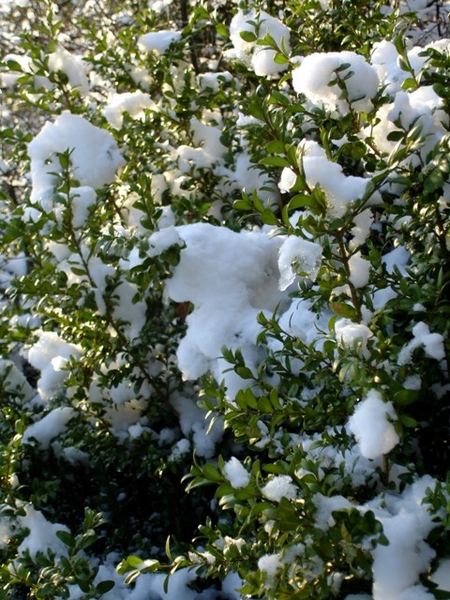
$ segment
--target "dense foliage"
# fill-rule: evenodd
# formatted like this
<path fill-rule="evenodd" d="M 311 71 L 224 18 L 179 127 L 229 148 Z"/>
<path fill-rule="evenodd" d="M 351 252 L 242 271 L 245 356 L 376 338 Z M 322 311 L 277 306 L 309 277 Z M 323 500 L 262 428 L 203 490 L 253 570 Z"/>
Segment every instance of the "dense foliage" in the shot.
<path fill-rule="evenodd" d="M 449 401 L 450 121 L 448 3 L 323 0 L 248 2 L 21 0 L 0 2 L 1 33 L 0 276 L 0 598 L 145 600 L 215 598 L 424 600 L 450 597 L 450 582 L 444 577 L 450 563 Z"/>

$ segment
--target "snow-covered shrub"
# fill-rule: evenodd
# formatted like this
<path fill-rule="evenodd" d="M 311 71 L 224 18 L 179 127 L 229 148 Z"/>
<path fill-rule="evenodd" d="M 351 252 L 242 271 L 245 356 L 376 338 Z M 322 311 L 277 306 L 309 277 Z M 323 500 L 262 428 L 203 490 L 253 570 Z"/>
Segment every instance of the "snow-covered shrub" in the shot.
<path fill-rule="evenodd" d="M 0 2 L 3 20 L 0 227 L 0 395 L 0 514 L 1 598 L 229 598 L 373 598 L 379 600 L 445 597 L 450 591 L 442 576 L 448 555 L 449 312 L 448 293 L 450 195 L 448 70 L 450 41 L 442 38 L 447 3 L 436 2 L 436 17 L 421 3 L 294 1 L 247 4 L 155 1 L 37 2 Z M 419 11 L 422 39 L 411 11 Z"/>

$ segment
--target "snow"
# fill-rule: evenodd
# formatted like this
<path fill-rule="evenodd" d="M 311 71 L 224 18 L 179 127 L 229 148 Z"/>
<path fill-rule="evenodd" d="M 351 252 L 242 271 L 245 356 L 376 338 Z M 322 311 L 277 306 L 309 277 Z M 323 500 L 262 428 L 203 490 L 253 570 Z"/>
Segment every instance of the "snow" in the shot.
<path fill-rule="evenodd" d="M 363 112 L 371 111 L 372 105 L 371 100 L 378 91 L 379 81 L 377 73 L 373 66 L 366 62 L 362 56 L 349 51 L 341 52 L 316 53 L 306 56 L 298 67 L 292 71 L 292 83 L 295 91 L 300 94 L 304 94 L 311 103 L 331 111 L 337 111 L 342 115 L 346 115 L 351 109 Z M 343 98 L 342 89 L 337 82 L 337 78 L 346 90 L 349 99 Z"/>
<path fill-rule="evenodd" d="M 31 399 L 35 392 L 24 376 L 20 369 L 15 364 L 12 360 L 4 359 L 0 359 L 0 378 L 2 390 L 2 393 L 6 395 L 10 394 L 16 398 L 20 398 L 25 402 Z"/>
<path fill-rule="evenodd" d="M 67 548 L 55 534 L 59 531 L 63 531 L 68 533 L 69 529 L 64 525 L 47 521 L 43 514 L 30 505 L 24 505 L 25 516 L 20 517 L 20 524 L 30 532 L 21 542 L 17 550 L 19 555 L 23 555 L 27 551 L 34 560 L 38 552 L 46 553 L 49 549 L 58 556 L 67 555 Z"/>
<path fill-rule="evenodd" d="M 356 323 L 346 318 L 336 320 L 335 325 L 336 340 L 341 347 L 352 346 L 357 344 L 361 344 L 361 351 L 363 356 L 368 356 L 367 342 L 373 335 L 371 330 L 363 323 Z"/>
<path fill-rule="evenodd" d="M 239 489 L 245 487 L 249 483 L 250 479 L 250 475 L 240 461 L 236 457 L 232 457 L 230 460 L 225 463 L 223 471 L 224 471 L 224 475 L 228 480 L 234 489 Z"/>
<path fill-rule="evenodd" d="M 432 86 L 423 86 L 411 92 L 400 91 L 395 94 L 394 102 L 383 106 L 378 112 L 380 119 L 379 123 L 372 129 L 371 133 L 378 148 L 389 155 L 397 149 L 397 142 L 386 139 L 389 133 L 400 128 L 395 123 L 401 122 L 401 127 L 407 130 L 413 126 L 419 128 L 422 140 L 420 155 L 424 160 L 440 139 L 446 135 L 447 127 L 449 120 L 443 108 L 442 99 L 437 95 Z M 410 161 L 415 157 L 411 156 Z"/>
<path fill-rule="evenodd" d="M 350 272 L 349 281 L 353 284 L 355 288 L 361 288 L 365 286 L 369 283 L 371 263 L 366 259 L 362 257 L 361 252 L 358 251 L 349 258 L 348 263 Z"/>
<path fill-rule="evenodd" d="M 425 589 L 417 585 L 419 574 L 426 572 L 435 554 L 431 547 L 424 541 L 428 536 L 432 529 L 437 526 L 423 501 L 427 488 L 434 489 L 436 483 L 434 479 L 429 476 L 425 476 L 406 488 L 402 495 L 386 495 L 385 499 L 380 498 L 370 506 L 383 526 L 383 530 L 390 543 L 386 546 L 378 545 L 373 551 L 374 562 L 373 567 L 373 600 L 405 600 L 416 597 L 421 598 L 417 593 L 425 594 Z"/>
<path fill-rule="evenodd" d="M 70 407 L 57 407 L 44 416 L 38 421 L 28 426 L 23 433 L 22 444 L 29 444 L 35 439 L 42 449 L 47 449 L 53 439 L 65 431 L 68 423 L 76 414 L 75 410 Z"/>
<path fill-rule="evenodd" d="M 48 64 L 50 72 L 62 72 L 67 76 L 70 87 L 77 89 L 82 95 L 87 95 L 89 91 L 89 82 L 86 73 L 85 64 L 80 57 L 75 56 L 68 51 L 60 44 L 58 44 L 56 50 L 48 55 Z"/>
<path fill-rule="evenodd" d="M 175 302 L 192 302 L 193 310 L 187 317 L 186 322 L 188 326 L 185 337 L 180 341 L 177 351 L 178 365 L 186 380 L 194 380 L 210 370 L 218 381 L 225 380 L 229 388 L 229 393 L 232 397 L 242 385 L 242 380 L 233 373 L 224 371 L 230 367 L 220 359 L 222 345 L 234 349 L 240 347 L 249 364 L 253 364 L 259 356 L 255 342 L 260 329 L 256 321 L 257 314 L 262 310 L 272 311 L 285 297 L 278 289 L 279 272 L 277 262 L 280 239 L 272 238 L 264 232 L 256 230 L 237 233 L 226 228 L 203 223 L 177 227 L 177 232 L 186 245 L 181 251 L 180 263 L 175 267 L 172 277 L 166 281 L 166 294 Z"/>
<path fill-rule="evenodd" d="M 258 569 L 266 573 L 267 577 L 271 580 L 275 577 L 277 570 L 282 567 L 281 558 L 279 554 L 267 554 L 260 557 L 258 561 Z"/>
<path fill-rule="evenodd" d="M 126 113 L 136 119 L 143 119 L 146 110 L 159 111 L 155 103 L 147 93 L 138 90 L 134 92 L 113 93 L 110 97 L 103 111 L 104 116 L 113 127 L 117 129 L 121 129 L 123 122 L 123 115 Z"/>
<path fill-rule="evenodd" d="M 263 486 L 261 491 L 265 498 L 273 502 L 279 502 L 283 497 L 291 500 L 297 498 L 298 493 L 298 489 L 289 475 L 276 475 Z"/>
<path fill-rule="evenodd" d="M 223 435 L 221 420 L 212 425 L 195 402 L 194 384 L 200 376 L 210 373 L 227 387 L 228 397 L 254 382 L 240 379 L 221 356 L 223 346 L 242 351 L 248 366 L 256 368 L 265 352 L 255 341 L 261 330 L 256 317 L 261 311 L 270 316 L 277 308 L 282 331 L 309 344 L 318 344 L 318 330 L 327 331 L 330 314 L 325 310 L 317 316 L 311 302 L 288 296 L 303 277 L 313 287 L 322 264 L 322 244 L 296 235 L 275 236 L 270 228 L 236 231 L 204 223 L 177 226 L 171 207 L 163 207 L 158 231 L 149 234 L 139 223 L 142 213 L 132 206 L 136 199 L 131 193 L 120 207 L 126 226 L 147 237 L 148 251 L 137 245 L 120 258 L 119 267 L 125 271 L 139 267 L 149 258 L 156 258 L 173 246 L 180 246 L 180 261 L 165 284 L 166 299 L 178 303 L 192 303 L 184 337 L 178 343 L 176 360 L 185 381 L 195 382 L 187 394 L 173 394 L 169 402 L 179 418 L 179 427 L 153 434 L 145 417 L 152 391 L 135 387 L 129 380 L 105 389 L 94 377 L 88 391 L 90 401 L 105 403 L 104 420 L 120 441 L 138 439 L 145 433 L 169 447 L 170 460 L 176 461 L 192 451 L 212 460 Z M 371 131 L 363 130 L 389 158 L 400 146 L 386 138 L 391 131 L 419 124 L 424 138 L 417 164 L 447 133 L 449 122 L 443 102 L 430 85 L 404 91 L 401 86 L 409 74 L 400 69 L 398 52 L 390 41 L 377 43 L 369 62 L 354 52 L 317 53 L 291 60 L 294 92 L 304 95 L 307 112 L 322 107 L 334 117 L 372 110 L 372 99 L 383 85 L 389 98 L 377 110 L 377 124 Z M 39 218 L 39 210 L 51 213 L 60 225 L 70 204 L 73 228 L 82 236 L 97 200 L 96 190 L 112 182 L 125 161 L 113 136 L 80 116 L 66 112 L 47 123 L 29 145 L 32 187 L 30 200 L 36 207 L 24 209 L 30 220 Z M 335 525 L 331 512 L 340 509 L 374 510 L 391 544 L 373 548 L 373 600 L 426 600 L 434 597 L 420 584 L 419 575 L 430 570 L 435 551 L 424 541 L 436 524 L 423 502 L 427 488 L 436 485 L 432 477 L 425 477 L 401 491 L 387 491 L 361 507 L 338 493 L 330 498 L 316 494 L 316 527 L 325 530 Z M 245 137 L 245 129 L 258 121 L 234 111 L 240 132 L 232 162 L 222 138 L 228 122 L 218 109 L 205 111 L 190 120 L 183 143 L 163 141 L 157 150 L 168 155 L 165 168 L 147 165 L 153 203 L 162 204 L 164 191 L 185 196 L 184 183 L 205 168 L 219 178 L 217 190 L 224 193 L 258 190 L 267 205 L 278 190 L 267 185 L 268 176 L 254 164 Z M 356 405 L 346 427 L 358 443 L 342 452 L 325 442 L 322 433 L 292 436 L 312 460 L 322 460 L 317 477 L 323 477 L 327 468 L 342 469 L 355 486 L 364 486 L 382 466 L 382 457 L 401 443 L 394 425 L 398 417 L 391 401 L 384 401 L 384 390 L 371 389 Z M 40 371 L 37 387 L 45 412 L 26 428 L 21 442 L 52 450 L 74 464 L 85 464 L 88 455 L 56 441 L 77 413 L 70 405 L 48 409 L 50 400 L 64 397 L 68 367 L 82 356 L 82 348 L 63 339 L 63 334 L 38 330 L 39 339 L 26 354 L 31 365 Z M 267 33 L 289 53 L 290 30 L 280 20 L 260 10 L 238 10 L 230 24 L 231 49 L 225 56 L 242 62 L 259 77 L 277 77 L 291 66 L 274 62 L 275 51 L 262 41 Z M 315 140 L 300 141 L 297 155 L 310 190 L 319 185 L 326 195 L 327 219 L 344 216 L 366 193 L 369 179 L 348 175 Z M 43 242 L 57 263 L 56 268 L 68 276 L 68 285 L 93 283 L 98 313 L 106 315 L 106 279 L 117 274 L 114 266 L 93 255 L 83 243 L 78 254 L 50 237 Z M 160 598 L 198 598 L 191 586 L 196 571 L 181 570 L 171 577 L 168 594 L 163 591 L 164 575 L 143 575 L 131 590 L 123 586 L 112 565 L 101 565 L 98 576 L 116 580 L 117 588 L 104 600 Z M 148 317 L 145 299 L 132 303 L 139 287 L 120 272 L 113 299 L 112 314 L 129 340 L 138 340 Z M 149 112 L 163 114 L 159 99 L 141 91 L 119 93 L 107 89 L 103 115 L 112 129 L 121 130 L 125 116 L 142 121 Z M 359 290 L 371 281 L 371 262 L 360 252 L 375 222 L 370 208 L 356 214 L 349 238 L 349 282 Z M 66 552 L 55 531 L 66 527 L 49 523 L 41 513 L 28 505 L 19 524 L 30 530 L 17 551 L 35 553 L 50 548 L 58 554 Z M 427 358 L 442 362 L 445 358 L 444 337 L 424 322 L 414 323 L 411 340 L 400 349 L 395 367 L 412 364 L 415 350 L 420 347 Z M 362 358 L 370 358 L 368 345 L 377 342 L 368 310 L 359 322 L 338 318 L 334 324 L 336 341 L 344 349 L 359 345 Z M 48 58 L 49 70 L 66 74 L 69 86 L 85 96 L 91 93 L 84 62 L 59 44 Z M 34 391 L 11 361 L 0 361 L 3 390 L 31 402 Z M 275 475 L 262 488 L 263 497 L 273 502 L 298 499 L 299 487 L 289 475 Z M 138 48 L 161 55 L 184 37 L 181 31 L 166 30 L 147 33 L 138 38 Z M 399 244 L 380 258 L 387 276 L 399 271 L 404 278 L 411 254 Z M 249 485 L 250 473 L 234 455 L 224 464 L 223 474 L 235 491 Z M 54 193 L 62 169 L 57 154 L 70 150 L 71 171 L 77 183 L 56 203 Z M 197 80 L 198 90 L 216 93 L 228 84 L 239 85 L 229 73 L 203 72 Z M 258 559 L 258 567 L 270 580 L 285 563 L 279 554 L 265 554 Z M 293 193 L 298 178 L 293 167 L 272 176 L 282 194 Z M 34 65 L 27 57 L 11 55 L 23 71 L 34 77 L 36 87 L 53 88 L 49 79 L 34 73 Z M 381 310 L 396 294 L 386 279 L 386 288 L 371 290 L 374 310 Z M 432 576 L 441 589 L 450 590 L 450 559 L 443 559 Z M 153 75 L 137 65 L 130 65 L 130 75 L 147 90 Z M 223 582 L 223 593 L 238 600 L 239 577 L 232 572 Z M 422 49 L 410 48 L 407 53 L 418 79 L 427 59 L 419 55 Z M 2 269 L 26 276 L 26 260 L 19 254 L 16 265 L 2 261 Z M 319 387 L 300 391 L 298 402 L 311 403 L 323 392 Z M 9 520 L 0 520 L 0 545 L 4 547 L 13 531 Z M 260 449 L 272 441 L 267 425 L 259 420 Z M 420 390 L 421 376 L 410 375 L 402 384 L 405 389 Z M 4 86 L 16 86 L 20 72 L 1 75 Z M 403 466 L 392 465 L 388 475 L 392 484 L 398 483 Z M 99 367 L 101 372 L 123 366 L 119 358 Z M 282 340 L 269 340 L 268 349 L 276 352 L 284 347 Z M 170 1 L 152 2 L 154 10 L 165 10 Z M 245 42 L 240 33 L 255 33 L 255 41 Z M 346 600 L 369 599 L 366 594 L 350 594 Z M 381 199 L 377 192 L 366 203 L 370 207 Z M 302 367 L 302 357 L 292 360 L 292 368 Z M 442 202 L 445 209 L 449 192 L 446 188 Z M 124 226 L 117 237 L 128 233 Z M 336 491 L 342 485 L 336 476 Z M 320 0 L 325 10 L 330 3 Z M 416 303 L 416 312 L 425 308 Z"/>
<path fill-rule="evenodd" d="M 183 434 L 186 438 L 191 439 L 197 455 L 202 457 L 211 458 L 214 454 L 217 444 L 221 441 L 223 433 L 221 419 L 217 420 L 211 427 L 211 422 L 212 416 L 205 420 L 205 414 L 190 397 L 174 394 L 170 401 L 171 405 L 178 414 L 180 427 Z"/>
<path fill-rule="evenodd" d="M 252 8 L 248 11 L 238 10 L 233 17 L 230 24 L 230 36 L 233 46 L 233 50 L 224 52 L 228 58 L 235 58 L 254 70 L 255 74 L 261 76 L 274 76 L 286 69 L 288 65 L 274 62 L 276 51 L 269 46 L 257 44 L 257 40 L 263 40 L 266 35 L 270 35 L 280 49 L 283 45 L 288 53 L 290 49 L 290 31 L 279 19 L 273 17 L 263 10 L 256 10 Z M 254 41 L 245 41 L 240 34 L 248 32 L 256 36 Z"/>
<path fill-rule="evenodd" d="M 413 339 L 406 345 L 402 348 L 398 356 L 398 363 L 401 365 L 406 364 L 412 361 L 413 351 L 419 347 L 423 347 L 425 354 L 429 357 L 439 361 L 445 359 L 445 353 L 444 340 L 442 335 L 437 333 L 431 333 L 429 327 L 424 322 L 419 322 L 414 327 L 412 331 L 413 335 Z"/>
<path fill-rule="evenodd" d="M 366 191 L 368 180 L 361 177 L 351 176 L 345 176 L 341 166 L 335 162 L 330 161 L 327 157 L 324 149 L 314 140 L 302 140 L 298 147 L 298 154 L 302 164 L 307 184 L 313 190 L 318 184 L 326 194 L 329 214 L 334 217 L 342 217 L 352 202 L 363 197 Z M 296 179 L 295 173 L 287 166 L 282 172 L 280 183 L 280 191 L 285 192 L 290 190 L 295 183 Z"/>
<path fill-rule="evenodd" d="M 182 36 L 182 32 L 170 30 L 160 30 L 141 35 L 138 39 L 138 45 L 142 50 L 149 51 L 153 51 L 159 54 L 164 54 L 172 44 L 179 41 Z"/>
<path fill-rule="evenodd" d="M 393 403 L 383 401 L 381 394 L 376 390 L 370 390 L 365 399 L 358 404 L 348 423 L 350 430 L 356 438 L 361 449 L 362 455 L 369 459 L 374 459 L 390 452 L 399 443 L 399 438 L 391 421 L 398 419 L 392 404 Z"/>
<path fill-rule="evenodd" d="M 69 373 L 66 369 L 70 360 L 79 358 L 82 352 L 80 346 L 66 342 L 55 332 L 41 331 L 37 342 L 30 347 L 27 357 L 30 364 L 41 372 L 37 386 L 38 392 L 43 400 L 49 400 L 63 388 L 63 384 Z"/>
<path fill-rule="evenodd" d="M 312 281 L 316 279 L 321 262 L 322 254 L 322 248 L 319 244 L 305 240 L 296 236 L 288 236 L 281 246 L 279 251 L 278 266 L 280 273 L 279 287 L 281 291 L 286 290 L 296 279 L 298 274 L 305 276 Z"/>
<path fill-rule="evenodd" d="M 332 512 L 341 509 L 349 509 L 354 506 L 348 499 L 340 495 L 336 495 L 329 497 L 324 496 L 321 494 L 316 494 L 314 497 L 314 503 L 317 507 L 316 520 L 316 526 L 325 531 L 336 524 L 332 516 Z"/>
<path fill-rule="evenodd" d="M 445 558 L 440 560 L 436 571 L 432 574 L 431 579 L 433 582 L 437 584 L 440 590 L 444 590 L 450 592 L 450 558 Z"/>
<path fill-rule="evenodd" d="M 28 145 L 28 151 L 31 161 L 31 170 L 32 186 L 31 201 L 40 205 L 45 212 L 50 212 L 53 208 L 52 194 L 57 182 L 56 173 L 62 173 L 60 162 L 56 154 L 70 150 L 71 169 L 74 178 L 78 181 L 81 186 L 88 186 L 94 189 L 100 188 L 113 181 L 117 169 L 125 163 L 113 137 L 108 132 L 93 125 L 83 117 L 65 112 L 56 118 L 54 123 L 47 122 L 39 133 Z"/>
<path fill-rule="evenodd" d="M 84 227 L 89 215 L 89 208 L 95 205 L 96 201 L 96 194 L 93 188 L 86 186 L 76 187 L 71 189 L 69 199 L 72 215 L 72 223 L 74 228 L 77 229 Z M 58 206 L 54 211 L 59 221 L 62 216 L 58 214 Z"/>

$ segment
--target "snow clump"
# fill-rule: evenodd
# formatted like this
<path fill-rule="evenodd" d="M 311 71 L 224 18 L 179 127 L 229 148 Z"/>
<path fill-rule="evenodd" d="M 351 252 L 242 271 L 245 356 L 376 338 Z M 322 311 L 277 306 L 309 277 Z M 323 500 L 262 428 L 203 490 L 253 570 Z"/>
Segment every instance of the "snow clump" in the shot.
<path fill-rule="evenodd" d="M 411 362 L 414 350 L 419 347 L 423 348 L 426 355 L 439 361 L 445 359 L 445 354 L 444 339 L 442 335 L 437 333 L 431 333 L 429 327 L 423 322 L 419 322 L 414 327 L 412 331 L 414 337 L 408 344 L 403 347 L 398 356 L 398 363 L 401 365 Z"/>
<path fill-rule="evenodd" d="M 341 115 L 346 115 L 351 109 L 363 112 L 369 112 L 373 107 L 371 100 L 378 92 L 379 80 L 375 68 L 366 61 L 363 56 L 349 51 L 342 52 L 314 53 L 305 57 L 292 73 L 292 83 L 295 91 L 300 94 L 304 94 L 312 104 L 331 111 L 336 111 Z M 345 95 L 342 88 L 346 90 Z"/>
<path fill-rule="evenodd" d="M 342 217 L 353 202 L 364 197 L 369 180 L 358 176 L 346 176 L 338 163 L 330 161 L 327 157 L 324 149 L 315 140 L 302 140 L 298 147 L 298 155 L 302 165 L 308 187 L 312 189 L 319 185 L 326 195 L 329 215 L 333 217 Z M 279 188 L 282 193 L 288 192 L 294 187 L 297 177 L 294 171 L 288 166 L 282 170 Z M 376 192 L 369 200 L 370 204 L 377 202 L 379 197 Z"/>
<path fill-rule="evenodd" d="M 313 282 L 316 279 L 320 265 L 322 256 L 322 248 L 320 244 L 305 240 L 296 236 L 288 236 L 280 248 L 278 261 L 278 265 L 280 273 L 279 287 L 281 291 L 286 290 L 295 280 L 298 274 L 305 276 Z"/>
<path fill-rule="evenodd" d="M 289 475 L 276 475 L 261 489 L 262 493 L 266 499 L 275 502 L 280 502 L 283 497 L 292 500 L 297 498 L 298 489 Z"/>
<path fill-rule="evenodd" d="M 60 44 L 58 44 L 55 51 L 50 54 L 48 58 L 49 71 L 57 73 L 62 72 L 67 76 L 69 85 L 73 88 L 78 90 L 85 97 L 89 92 L 89 81 L 86 74 L 85 64 L 81 58 L 72 54 Z"/>
<path fill-rule="evenodd" d="M 75 410 L 70 407 L 57 407 L 38 421 L 28 426 L 24 432 L 22 439 L 22 444 L 27 444 L 31 443 L 33 439 L 36 440 L 42 449 L 48 449 L 51 441 L 66 430 L 66 427 L 71 418 L 75 416 Z"/>
<path fill-rule="evenodd" d="M 28 352 L 28 360 L 30 364 L 41 372 L 37 385 L 38 392 L 43 400 L 49 400 L 62 389 L 69 372 L 66 368 L 69 364 L 70 360 L 79 358 L 82 352 L 81 347 L 64 341 L 56 332 L 41 331 L 38 341 L 32 345 Z"/>
<path fill-rule="evenodd" d="M 383 526 L 383 531 L 389 541 L 389 545 L 378 544 L 372 552 L 374 560 L 373 565 L 373 600 L 411 600 L 415 598 L 427 599 L 429 595 L 424 587 L 418 583 L 420 574 L 428 571 L 431 560 L 435 557 L 435 552 L 425 541 L 430 533 L 438 524 L 433 518 L 424 502 L 427 491 L 435 489 L 436 481 L 431 476 L 426 475 L 410 486 L 400 495 L 394 494 L 382 494 L 367 504 L 367 508 L 373 510 L 377 518 Z"/>
<path fill-rule="evenodd" d="M 285 70 L 287 65 L 274 62 L 276 50 L 267 45 L 261 45 L 257 43 L 268 35 L 272 38 L 280 49 L 284 48 L 286 52 L 290 52 L 290 31 L 280 20 L 261 10 L 250 9 L 247 13 L 240 9 L 234 16 L 230 24 L 230 37 L 233 44 L 233 50 L 225 53 L 229 58 L 235 58 L 254 70 L 255 74 L 261 76 L 273 76 Z M 251 41 L 246 41 L 245 37 Z"/>
<path fill-rule="evenodd" d="M 57 117 L 54 123 L 47 122 L 40 132 L 28 145 L 28 151 L 31 161 L 32 190 L 30 199 L 33 204 L 38 204 L 44 212 L 49 213 L 54 209 L 53 194 L 58 181 L 57 175 L 63 172 L 58 155 L 70 151 L 71 170 L 74 178 L 82 186 L 86 186 L 97 189 L 113 181 L 118 168 L 124 165 L 124 160 L 113 137 L 106 131 L 93 125 L 81 116 L 68 113 L 63 113 Z M 34 213 L 28 213 L 31 218 Z"/>
<path fill-rule="evenodd" d="M 163 30 L 150 32 L 139 37 L 138 41 L 138 45 L 142 50 L 149 51 L 153 51 L 160 55 L 165 53 L 173 43 L 177 42 L 181 39 L 182 35 L 181 31 Z"/>
<path fill-rule="evenodd" d="M 250 479 L 250 475 L 240 461 L 236 457 L 232 457 L 230 460 L 225 463 L 224 468 L 224 474 L 234 489 L 239 489 L 245 487 L 249 483 Z"/>
<path fill-rule="evenodd" d="M 176 227 L 177 232 L 186 245 L 181 251 L 180 262 L 174 269 L 172 277 L 166 281 L 166 295 L 177 303 L 191 302 L 194 310 L 186 317 L 187 331 L 177 350 L 178 366 L 186 380 L 195 380 L 210 370 L 218 381 L 225 380 L 231 397 L 243 386 L 242 380 L 234 373 L 229 371 L 229 364 L 221 357 L 223 345 L 233 350 L 240 347 L 248 365 L 257 364 L 260 357 L 256 342 L 260 327 L 257 322 L 257 315 L 262 311 L 272 311 L 287 298 L 278 288 L 279 274 L 277 259 L 281 240 L 270 236 L 265 232 L 257 230 L 237 233 L 225 227 L 216 227 L 205 222 Z"/>
<path fill-rule="evenodd" d="M 354 413 L 350 418 L 348 423 L 350 431 L 355 435 L 361 450 L 362 455 L 366 458 L 371 459 L 375 459 L 390 452 L 399 442 L 399 437 L 391 421 L 398 419 L 391 402 L 384 402 L 379 392 L 375 390 L 371 390 L 360 404 L 358 404 Z"/>

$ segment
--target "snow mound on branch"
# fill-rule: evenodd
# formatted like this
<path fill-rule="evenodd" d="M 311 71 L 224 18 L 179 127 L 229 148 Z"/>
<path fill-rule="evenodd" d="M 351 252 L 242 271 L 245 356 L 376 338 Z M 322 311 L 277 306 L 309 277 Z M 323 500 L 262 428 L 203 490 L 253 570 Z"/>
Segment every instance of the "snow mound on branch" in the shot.
<path fill-rule="evenodd" d="M 231 349 L 240 347 L 249 366 L 257 364 L 259 356 L 255 341 L 260 329 L 257 320 L 258 313 L 265 310 L 271 313 L 287 296 L 278 290 L 279 271 L 277 263 L 281 238 L 272 238 L 265 232 L 257 230 L 237 233 L 226 228 L 203 223 L 177 227 L 178 234 L 186 245 L 181 251 L 180 263 L 175 267 L 172 278 L 166 281 L 166 292 L 169 298 L 178 303 L 189 302 L 193 304 L 193 310 L 186 320 L 188 329 L 177 350 L 178 365 L 185 379 L 194 380 L 210 370 L 219 381 L 225 378 L 230 391 L 236 383 L 236 392 L 242 385 L 242 380 L 232 381 L 236 374 L 223 372 L 230 367 L 221 357 L 223 345 Z"/>
<path fill-rule="evenodd" d="M 307 185 L 312 189 L 319 185 L 325 194 L 330 216 L 339 217 L 343 216 L 351 204 L 357 200 L 362 198 L 366 192 L 369 180 L 358 176 L 346 176 L 338 163 L 330 161 L 327 157 L 325 151 L 315 140 L 303 140 L 298 147 L 298 153 L 304 172 Z M 282 172 L 279 187 L 281 192 L 289 192 L 296 183 L 296 175 L 290 167 L 285 167 Z M 370 204 L 379 200 L 376 192 L 369 200 Z M 357 224 L 354 232 L 358 234 L 357 230 L 361 225 Z"/>
<path fill-rule="evenodd" d="M 103 110 L 103 114 L 110 124 L 117 129 L 121 128 L 123 121 L 123 114 L 127 113 L 133 118 L 139 119 L 143 116 L 146 109 L 157 111 L 157 106 L 147 93 L 138 90 L 134 92 L 116 93 L 111 95 L 106 106 Z"/>
<path fill-rule="evenodd" d="M 389 541 L 389 546 L 377 545 L 372 552 L 374 560 L 373 567 L 373 600 L 398 600 L 427 599 L 427 589 L 418 584 L 420 574 L 426 572 L 435 554 L 434 550 L 424 541 L 430 533 L 438 524 L 430 513 L 424 501 L 428 489 L 434 490 L 437 482 L 430 475 L 426 475 L 412 485 L 407 487 L 401 495 L 393 494 L 384 494 L 379 496 L 366 506 L 375 512 L 376 517 L 383 524 L 383 531 Z"/>
<path fill-rule="evenodd" d="M 142 50 L 155 52 L 159 55 L 163 54 L 167 51 L 171 44 L 179 41 L 182 37 L 182 33 L 178 31 L 166 30 L 162 30 L 158 31 L 150 32 L 139 37 L 138 41 L 138 45 Z"/>
<path fill-rule="evenodd" d="M 373 106 L 371 100 L 378 92 L 379 80 L 375 68 L 367 62 L 362 56 L 349 51 L 342 52 L 314 53 L 304 58 L 299 66 L 292 71 L 292 81 L 295 92 L 305 95 L 311 103 L 332 111 L 337 111 L 342 115 L 348 114 L 350 106 L 356 111 L 369 112 Z"/>
<path fill-rule="evenodd" d="M 416 348 L 421 347 L 424 349 L 426 355 L 439 361 L 445 359 L 445 352 L 444 339 L 442 335 L 437 333 L 431 333 L 429 327 L 424 322 L 419 322 L 414 327 L 412 331 L 414 337 L 408 344 L 403 347 L 398 356 L 398 363 L 401 365 L 411 362 L 413 353 Z"/>
<path fill-rule="evenodd" d="M 391 402 L 384 402 L 381 397 L 380 393 L 375 390 L 371 390 L 366 397 L 356 408 L 354 414 L 350 417 L 349 424 L 350 431 L 355 435 L 361 450 L 362 455 L 366 458 L 371 459 L 377 458 L 391 451 L 399 443 L 399 437 L 391 421 L 398 419 Z"/>
<path fill-rule="evenodd" d="M 225 463 L 224 468 L 224 475 L 230 483 L 234 489 L 239 489 L 245 487 L 249 483 L 250 479 L 250 475 L 243 465 L 237 458 L 233 456 L 230 460 Z"/>
<path fill-rule="evenodd" d="M 62 168 L 57 155 L 70 150 L 71 169 L 74 178 L 83 186 L 88 186 L 94 189 L 98 189 L 113 181 L 118 168 L 124 165 L 124 160 L 114 139 L 108 132 L 93 125 L 81 116 L 63 112 L 53 123 L 47 122 L 40 132 L 28 145 L 28 151 L 31 161 L 31 173 L 32 183 L 31 202 L 40 204 L 44 211 L 49 212 L 53 207 L 52 196 L 57 180 L 57 174 L 62 174 Z"/>
<path fill-rule="evenodd" d="M 59 530 L 69 533 L 69 529 L 64 525 L 47 521 L 43 514 L 28 504 L 25 508 L 25 516 L 20 518 L 21 525 L 29 531 L 28 535 L 22 541 L 17 550 L 19 555 L 24 555 L 25 552 L 29 552 L 30 556 L 35 560 L 37 552 L 45 552 L 50 550 L 56 554 L 56 556 L 67 555 L 67 548 L 56 534 Z"/>
<path fill-rule="evenodd" d="M 66 368 L 71 359 L 78 359 L 81 355 L 81 348 L 77 345 L 66 342 L 55 332 L 46 332 L 42 331 L 37 342 L 28 350 L 28 360 L 32 366 L 41 371 L 37 386 L 39 394 L 43 400 L 48 400 L 62 389 L 64 382 L 68 375 Z"/>
<path fill-rule="evenodd" d="M 282 291 L 286 290 L 295 280 L 298 273 L 309 278 L 311 281 L 315 281 L 320 266 L 322 255 L 322 245 L 305 240 L 296 236 L 288 236 L 280 248 L 278 263 L 280 274 L 279 286 Z"/>
<path fill-rule="evenodd" d="M 70 407 L 57 407 L 38 421 L 27 427 L 23 435 L 22 442 L 23 444 L 30 443 L 33 438 L 39 443 L 42 449 L 47 449 L 50 445 L 50 441 L 65 431 L 67 424 L 74 415 L 75 417 L 75 410 Z"/>
<path fill-rule="evenodd" d="M 267 483 L 265 485 L 261 490 L 264 497 L 273 502 L 280 502 L 283 497 L 291 500 L 296 498 L 298 493 L 298 488 L 294 483 L 292 479 L 289 475 L 276 475 Z"/>
<path fill-rule="evenodd" d="M 235 58 L 254 70 L 255 74 L 261 76 L 273 76 L 285 70 L 287 65 L 274 62 L 276 51 L 268 45 L 261 45 L 256 42 L 263 40 L 265 36 L 270 35 L 280 49 L 283 45 L 288 53 L 290 49 L 289 37 L 291 32 L 281 21 L 262 10 L 251 9 L 248 13 L 240 10 L 234 16 L 230 24 L 230 37 L 233 44 L 233 50 L 225 53 L 229 58 Z M 247 42 L 241 35 L 243 33 L 253 34 L 255 39 Z"/>
<path fill-rule="evenodd" d="M 89 82 L 86 73 L 85 63 L 83 62 L 82 58 L 72 54 L 60 44 L 58 44 L 55 51 L 48 56 L 49 70 L 57 73 L 62 72 L 67 76 L 70 87 L 77 89 L 84 96 L 88 94 L 89 90 Z"/>

